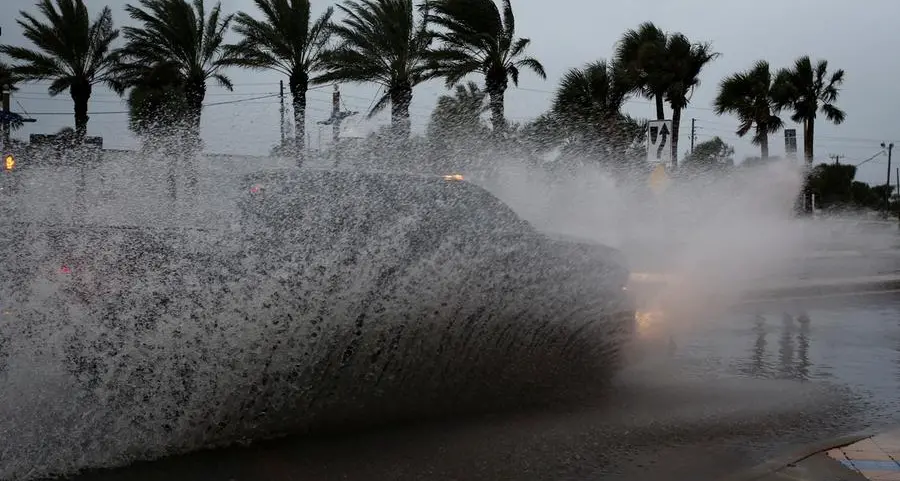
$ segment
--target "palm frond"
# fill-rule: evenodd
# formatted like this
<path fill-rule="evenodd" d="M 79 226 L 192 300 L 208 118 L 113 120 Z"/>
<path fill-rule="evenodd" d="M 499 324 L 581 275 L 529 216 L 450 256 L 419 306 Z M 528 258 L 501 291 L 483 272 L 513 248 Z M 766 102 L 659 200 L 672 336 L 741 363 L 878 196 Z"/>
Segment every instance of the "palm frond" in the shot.
<path fill-rule="evenodd" d="M 385 110 L 390 103 L 391 103 L 391 99 L 389 93 L 385 92 L 372 107 L 366 117 L 370 119 L 379 113 Z"/>
<path fill-rule="evenodd" d="M 104 7 L 92 21 L 83 0 L 56 0 L 55 4 L 49 0 L 42 0 L 37 3 L 37 12 L 43 20 L 27 12 L 21 12 L 17 22 L 23 29 L 23 36 L 33 44 L 34 49 L 12 46 L 1 46 L 0 50 L 17 62 L 12 69 L 16 77 L 24 81 L 52 81 L 48 93 L 56 96 L 74 85 L 90 85 L 101 83 L 116 86 L 110 74 L 118 57 L 112 45 L 119 35 L 119 31 L 114 28 L 110 8 Z"/>

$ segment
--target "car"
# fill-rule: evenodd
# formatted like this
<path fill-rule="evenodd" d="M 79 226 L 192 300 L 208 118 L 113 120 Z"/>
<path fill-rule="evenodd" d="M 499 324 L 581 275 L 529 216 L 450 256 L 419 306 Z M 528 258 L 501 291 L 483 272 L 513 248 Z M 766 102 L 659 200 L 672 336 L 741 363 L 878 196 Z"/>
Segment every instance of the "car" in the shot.
<path fill-rule="evenodd" d="M 216 205 L 197 205 L 196 210 L 211 209 L 195 222 L 162 221 L 146 226 L 93 215 L 91 224 L 28 218 L 29 205 L 18 205 L 0 230 L 0 293 L 5 304 L 3 359 L 32 356 L 34 348 L 53 356 L 59 371 L 68 373 L 72 420 L 93 418 L 84 411 L 126 421 L 127 429 L 172 440 L 168 449 L 191 449 L 200 439 L 205 444 L 268 436 L 279 433 L 520 407 L 568 399 L 603 384 L 619 368 L 624 348 L 635 331 L 634 305 L 626 289 L 629 271 L 613 248 L 554 238 L 540 232 L 487 191 L 456 176 L 431 176 L 377 172 L 287 169 L 254 173 L 228 183 L 234 198 Z"/>

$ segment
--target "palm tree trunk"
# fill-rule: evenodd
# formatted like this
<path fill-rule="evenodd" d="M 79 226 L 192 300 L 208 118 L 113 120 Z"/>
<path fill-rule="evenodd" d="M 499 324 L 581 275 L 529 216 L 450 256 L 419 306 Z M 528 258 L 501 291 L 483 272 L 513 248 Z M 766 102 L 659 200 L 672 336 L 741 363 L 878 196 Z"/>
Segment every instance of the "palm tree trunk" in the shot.
<path fill-rule="evenodd" d="M 664 96 L 660 94 L 655 96 L 657 120 L 664 120 L 665 116 L 664 107 Z"/>
<path fill-rule="evenodd" d="M 290 80 L 290 89 L 292 96 L 295 133 L 294 142 L 294 153 L 298 166 L 302 166 L 305 155 L 305 139 L 306 113 L 307 101 L 306 97 L 308 89 L 309 79 L 307 73 L 302 71 L 293 73 Z"/>
<path fill-rule="evenodd" d="M 395 84 L 390 91 L 392 128 L 397 139 L 408 139 L 410 135 L 411 127 L 409 111 L 412 99 L 412 87 L 408 82 Z"/>
<path fill-rule="evenodd" d="M 671 155 L 672 163 L 673 167 L 677 167 L 678 163 L 678 143 L 681 113 L 681 107 L 673 107 L 671 141 L 672 148 Z"/>
<path fill-rule="evenodd" d="M 505 69 L 499 69 L 495 72 L 490 70 L 485 78 L 486 90 L 489 96 L 489 104 L 491 112 L 491 121 L 494 134 L 499 134 L 505 132 L 507 126 L 506 124 L 504 108 L 505 92 L 508 86 L 508 82 Z"/>
<path fill-rule="evenodd" d="M 760 138 L 761 158 L 763 160 L 769 159 L 769 151 L 768 134 L 763 132 Z"/>
<path fill-rule="evenodd" d="M 92 85 L 88 82 L 78 82 L 71 84 L 70 93 L 74 103 L 75 131 L 75 142 L 79 145 L 83 143 L 86 135 L 88 120 L 89 120 L 88 111 L 88 105 L 92 90 Z"/>
<path fill-rule="evenodd" d="M 504 133 L 507 129 L 507 125 L 505 117 L 505 110 L 504 106 L 505 102 L 505 87 L 491 94 L 489 102 L 490 103 L 491 115 L 493 129 L 495 133 Z"/>
<path fill-rule="evenodd" d="M 188 132 L 186 132 L 187 142 L 183 153 L 186 178 L 186 182 L 189 187 L 196 186 L 198 179 L 198 175 L 196 165 L 196 157 L 202 149 L 202 145 L 200 131 L 203 102 L 205 98 L 206 89 L 205 80 L 201 79 L 194 79 L 187 82 L 185 92 L 187 98 L 188 112 Z"/>
<path fill-rule="evenodd" d="M 805 120 L 804 145 L 805 160 L 808 166 L 812 165 L 814 158 L 814 119 L 810 118 Z"/>

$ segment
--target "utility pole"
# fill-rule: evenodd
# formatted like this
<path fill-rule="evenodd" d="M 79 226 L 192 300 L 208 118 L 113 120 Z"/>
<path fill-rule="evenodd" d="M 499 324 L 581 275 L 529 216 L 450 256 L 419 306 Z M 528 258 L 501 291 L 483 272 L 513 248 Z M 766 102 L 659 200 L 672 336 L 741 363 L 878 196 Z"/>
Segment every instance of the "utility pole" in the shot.
<path fill-rule="evenodd" d="M 331 117 L 325 120 L 317 122 L 321 125 L 332 125 L 332 131 L 334 145 L 337 145 L 340 135 L 340 130 L 343 120 L 359 113 L 355 111 L 342 111 L 340 108 L 341 99 L 339 87 L 336 83 L 334 87 Z"/>
<path fill-rule="evenodd" d="M 335 119 L 332 125 L 333 135 L 333 141 L 336 146 L 339 139 L 340 131 L 340 126 L 342 118 L 340 116 L 340 92 L 338 84 L 335 84 L 333 91 L 332 119 Z"/>
<path fill-rule="evenodd" d="M 900 167 L 899 167 L 897 168 L 896 169 L 896 174 L 895 178 L 897 191 L 898 201 L 898 221 L 900 221 Z"/>
<path fill-rule="evenodd" d="M 834 160 L 834 165 L 839 165 L 840 161 L 840 159 L 846 157 L 845 155 L 839 154 L 833 154 L 829 156 L 829 157 Z"/>
<path fill-rule="evenodd" d="M 881 147 L 887 149 L 888 158 L 887 173 L 887 178 L 885 186 L 886 192 L 886 197 L 885 202 L 889 210 L 890 194 L 891 186 L 890 186 L 892 150 L 894 146 L 893 142 L 887 144 L 885 143 L 881 143 Z"/>
<path fill-rule="evenodd" d="M 696 119 L 692 117 L 691 122 L 691 137 L 690 152 L 693 153 L 694 151 L 694 147 L 696 136 Z"/>
<path fill-rule="evenodd" d="M 286 138 L 285 127 L 285 103 L 284 88 L 284 84 L 283 80 L 279 80 L 280 89 L 279 93 L 280 101 L 280 117 L 281 121 L 280 125 L 281 145 L 282 149 L 284 147 Z"/>

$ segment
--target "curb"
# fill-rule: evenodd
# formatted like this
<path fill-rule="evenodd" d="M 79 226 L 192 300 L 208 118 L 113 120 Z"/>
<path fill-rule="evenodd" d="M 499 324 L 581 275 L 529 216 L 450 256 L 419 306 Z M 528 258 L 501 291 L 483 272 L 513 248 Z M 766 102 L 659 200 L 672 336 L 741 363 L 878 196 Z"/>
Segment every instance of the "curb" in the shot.
<path fill-rule="evenodd" d="M 855 433 L 825 440 L 821 440 L 807 445 L 789 454 L 774 458 L 740 472 L 717 479 L 716 481 L 754 481 L 764 477 L 772 475 L 791 465 L 822 452 L 852 444 L 877 435 L 888 430 L 883 428 L 869 428 Z"/>
<path fill-rule="evenodd" d="M 745 297 L 745 301 L 760 301 L 790 298 L 814 297 L 874 293 L 885 293 L 900 290 L 900 275 L 892 276 L 876 276 L 866 279 L 837 279 L 829 280 L 818 283 L 814 281 L 806 285 L 782 286 L 764 289 L 759 289 L 749 292 Z"/>

